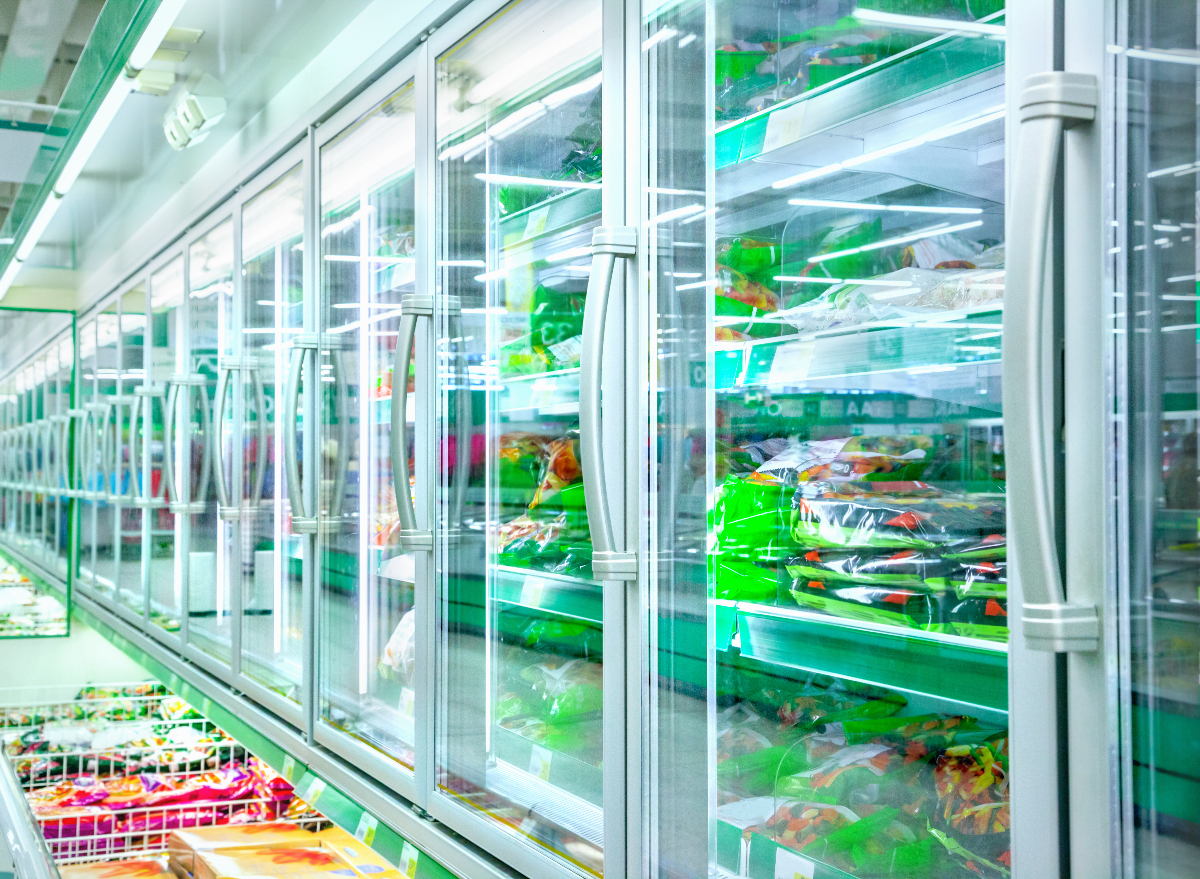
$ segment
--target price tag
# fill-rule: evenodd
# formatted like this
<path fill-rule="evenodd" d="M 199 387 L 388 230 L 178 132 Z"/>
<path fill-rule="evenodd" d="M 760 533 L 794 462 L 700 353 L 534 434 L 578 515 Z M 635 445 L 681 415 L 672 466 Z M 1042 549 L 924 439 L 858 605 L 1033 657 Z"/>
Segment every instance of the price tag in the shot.
<path fill-rule="evenodd" d="M 548 781 L 550 774 L 551 764 L 553 753 L 547 749 L 540 746 L 534 745 L 532 749 L 529 772 L 544 781 Z"/>
<path fill-rule="evenodd" d="M 784 848 L 780 847 L 776 853 L 774 879 L 814 879 L 815 866 L 814 862 Z"/>
<path fill-rule="evenodd" d="M 372 815 L 365 811 L 361 815 L 354 835 L 360 841 L 369 846 L 372 844 L 378 824 L 378 820 Z"/>
<path fill-rule="evenodd" d="M 169 688 L 173 694 L 178 694 L 181 682 L 179 676 L 174 674 L 170 676 L 169 684 Z"/>
<path fill-rule="evenodd" d="M 211 699 L 205 698 L 202 703 L 201 710 L 201 714 L 206 718 L 211 719 L 210 717 L 212 704 L 211 703 Z"/>
<path fill-rule="evenodd" d="M 801 102 L 788 107 L 784 107 L 772 112 L 768 119 L 762 150 L 765 153 L 799 140 L 804 130 L 804 120 L 807 102 Z"/>
<path fill-rule="evenodd" d="M 815 351 L 815 341 L 787 343 L 776 348 L 771 364 L 768 382 L 772 384 L 806 381 Z"/>
<path fill-rule="evenodd" d="M 409 842 L 404 842 L 399 865 L 401 874 L 409 879 L 416 877 L 419 855 L 418 850 Z"/>
<path fill-rule="evenodd" d="M 315 806 L 326 786 L 326 782 L 314 775 L 306 786 L 306 790 L 300 794 L 300 798 L 305 802 L 311 806 Z"/>
<path fill-rule="evenodd" d="M 292 782 L 295 773 L 296 765 L 295 759 L 290 755 L 285 755 L 282 765 L 282 775 L 288 782 Z"/>
<path fill-rule="evenodd" d="M 550 207 L 546 206 L 533 210 L 528 214 L 527 221 L 523 236 L 524 239 L 528 239 L 542 233 L 546 228 Z"/>
<path fill-rule="evenodd" d="M 546 582 L 543 577 L 527 576 L 521 589 L 520 602 L 521 604 L 528 607 L 536 607 L 540 606 L 540 601 L 545 588 Z"/>
<path fill-rule="evenodd" d="M 414 718 L 415 694 L 411 688 L 403 687 L 401 690 L 399 709 L 403 717 Z"/>

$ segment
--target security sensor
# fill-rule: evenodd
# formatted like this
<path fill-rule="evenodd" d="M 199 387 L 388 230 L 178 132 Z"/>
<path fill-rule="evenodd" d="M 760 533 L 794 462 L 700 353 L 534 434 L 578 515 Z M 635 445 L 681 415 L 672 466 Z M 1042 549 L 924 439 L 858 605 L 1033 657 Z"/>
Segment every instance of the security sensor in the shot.
<path fill-rule="evenodd" d="M 227 105 L 224 98 L 216 95 L 200 95 L 189 92 L 185 92 L 180 96 L 164 119 L 163 126 L 165 136 L 173 149 L 180 150 L 194 145 L 205 139 L 212 128 L 219 122 L 226 112 Z"/>

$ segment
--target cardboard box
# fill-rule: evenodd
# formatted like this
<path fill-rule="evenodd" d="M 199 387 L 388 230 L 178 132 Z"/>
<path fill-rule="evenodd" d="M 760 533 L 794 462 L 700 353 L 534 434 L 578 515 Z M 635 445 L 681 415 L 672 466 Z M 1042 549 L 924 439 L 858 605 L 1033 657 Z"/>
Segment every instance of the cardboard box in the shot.
<path fill-rule="evenodd" d="M 368 879 L 403 879 L 403 874 L 394 866 L 352 835 L 337 827 L 332 827 L 315 834 L 318 838 L 331 847 L 348 862 L 355 871 Z"/>
<path fill-rule="evenodd" d="M 146 858 L 133 860 L 109 861 L 59 866 L 58 871 L 62 879 L 167 879 L 172 875 L 163 862 L 159 859 Z"/>
<path fill-rule="evenodd" d="M 252 877 L 275 877 L 279 879 L 333 879 L 337 877 L 349 877 L 355 879 L 358 875 L 333 847 L 320 840 L 308 840 L 294 844 L 280 843 L 258 847 L 224 848 L 218 851 L 198 853 L 195 860 L 194 879 L 248 879 Z"/>
<path fill-rule="evenodd" d="M 168 837 L 169 868 L 180 879 L 192 879 L 195 870 L 194 859 L 196 854 L 234 847 L 250 847 L 270 844 L 316 842 L 315 834 L 294 824 L 283 822 L 271 822 L 258 824 L 212 826 L 173 830 Z"/>

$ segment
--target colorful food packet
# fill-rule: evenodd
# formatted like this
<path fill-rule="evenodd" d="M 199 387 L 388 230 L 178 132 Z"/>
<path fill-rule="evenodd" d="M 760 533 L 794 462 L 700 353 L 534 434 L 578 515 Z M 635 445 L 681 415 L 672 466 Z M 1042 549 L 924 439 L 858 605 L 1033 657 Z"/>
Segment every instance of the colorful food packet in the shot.
<path fill-rule="evenodd" d="M 802 851 L 839 830 L 850 826 L 859 818 L 852 810 L 844 806 L 836 806 L 818 802 L 795 801 L 780 806 L 768 821 L 753 830 L 779 844 L 798 851 Z"/>
<path fill-rule="evenodd" d="M 953 633 L 963 636 L 1001 642 L 1007 642 L 1009 635 L 1006 598 L 967 598 L 954 604 L 949 610 L 948 619 L 949 626 Z"/>
<path fill-rule="evenodd" d="M 796 603 L 804 608 L 837 617 L 900 627 L 930 630 L 941 625 L 943 615 L 942 598 L 923 589 L 904 586 L 863 584 L 831 579 L 798 579 L 792 582 L 791 594 Z"/>
<path fill-rule="evenodd" d="M 931 581 L 940 587 L 953 590 L 959 598 L 983 598 L 988 597 L 1003 598 L 1007 597 L 1007 564 L 1005 558 L 978 558 L 963 560 L 955 559 L 947 561 L 942 575 Z"/>
<path fill-rule="evenodd" d="M 786 570 L 791 577 L 797 580 L 851 581 L 859 583 L 920 587 L 940 574 L 944 566 L 940 556 L 911 549 L 893 551 L 849 550 L 814 548 L 787 561 Z"/>
<path fill-rule="evenodd" d="M 159 858 L 143 858 L 127 860 L 64 865 L 57 866 L 60 879 L 173 879 L 173 873 Z"/>
<path fill-rule="evenodd" d="M 771 476 L 788 485 L 810 482 L 865 481 L 879 480 L 900 481 L 919 479 L 927 464 L 927 454 L 933 447 L 933 439 L 927 436 L 861 436 L 796 442 L 760 466 L 757 472 Z"/>
<path fill-rule="evenodd" d="M 167 838 L 167 849 L 173 867 L 177 865 L 189 875 L 194 872 L 194 859 L 196 854 L 231 847 L 294 842 L 302 842 L 312 837 L 312 833 L 295 824 L 283 822 L 269 822 L 249 825 L 232 825 L 182 830 L 174 830 Z"/>
<path fill-rule="evenodd" d="M 1010 845 L 1011 816 L 1010 810 L 1007 737 L 1001 737 L 975 744 L 959 743 L 946 747 L 937 755 L 934 765 L 934 778 L 938 800 L 936 822 L 952 836 L 961 840 L 973 851 L 995 861 L 1003 858 Z"/>
<path fill-rule="evenodd" d="M 543 661 L 525 668 L 521 673 L 521 678 L 530 685 L 536 699 L 540 700 L 540 713 L 545 720 L 566 719 L 600 711 L 603 704 L 603 676 L 601 663 L 592 661 L 547 656 Z"/>

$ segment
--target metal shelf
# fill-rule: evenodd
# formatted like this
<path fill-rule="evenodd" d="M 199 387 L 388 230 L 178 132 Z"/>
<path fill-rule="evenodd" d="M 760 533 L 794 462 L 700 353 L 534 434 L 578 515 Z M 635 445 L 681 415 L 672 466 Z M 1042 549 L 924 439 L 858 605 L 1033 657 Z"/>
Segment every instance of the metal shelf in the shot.
<path fill-rule="evenodd" d="M 557 614 L 602 624 L 603 616 L 602 585 L 597 581 L 506 566 L 496 566 L 496 576 L 494 584 L 494 595 L 496 600 L 503 603 Z"/>

